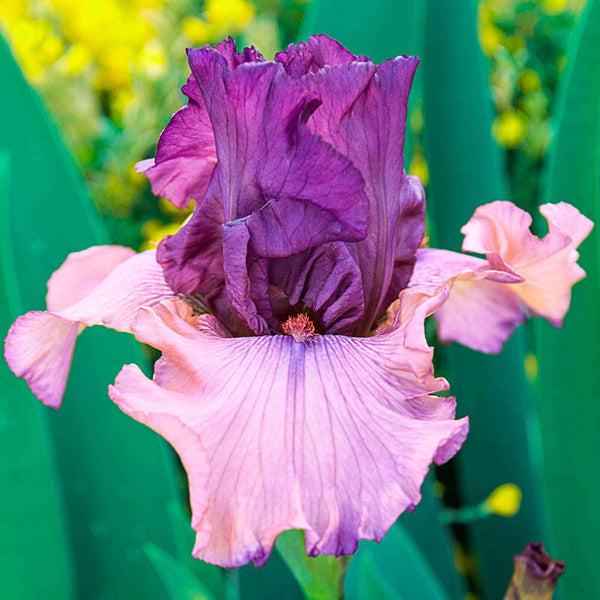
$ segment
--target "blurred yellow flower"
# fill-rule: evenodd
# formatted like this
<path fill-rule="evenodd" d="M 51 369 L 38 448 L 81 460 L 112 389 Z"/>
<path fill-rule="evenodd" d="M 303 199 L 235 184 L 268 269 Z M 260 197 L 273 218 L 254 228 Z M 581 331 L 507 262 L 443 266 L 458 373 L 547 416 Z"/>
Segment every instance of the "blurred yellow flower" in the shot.
<path fill-rule="evenodd" d="M 518 83 L 520 90 L 525 94 L 541 89 L 542 85 L 540 77 L 534 70 L 530 69 L 526 69 L 521 72 L 519 76 Z"/>
<path fill-rule="evenodd" d="M 524 117 L 518 110 L 509 110 L 496 118 L 493 124 L 493 134 L 496 140 L 505 148 L 510 149 L 519 145 L 526 135 L 527 127 Z"/>
<path fill-rule="evenodd" d="M 522 497 L 522 493 L 520 489 L 517 485 L 510 483 L 506 483 L 496 488 L 490 495 L 484 503 L 483 508 L 489 512 L 500 516 L 507 517 L 514 516 L 519 510 Z"/>
<path fill-rule="evenodd" d="M 214 27 L 202 19 L 191 16 L 185 18 L 182 22 L 182 32 L 190 41 L 194 45 L 202 46 L 212 40 Z"/>
<path fill-rule="evenodd" d="M 565 12 L 569 7 L 569 0 L 542 0 L 542 5 L 545 12 L 552 15 L 559 14 Z"/>
<path fill-rule="evenodd" d="M 182 223 L 175 223 L 165 224 L 157 219 L 152 219 L 147 221 L 143 224 L 141 232 L 144 240 L 139 250 L 143 251 L 155 248 L 161 240 L 167 235 L 174 235 L 180 228 Z"/>
<path fill-rule="evenodd" d="M 424 187 L 427 186 L 429 179 L 429 175 L 428 166 L 424 156 L 422 152 L 416 149 L 413 154 L 409 169 L 409 174 L 418 176 L 422 183 Z"/>
<path fill-rule="evenodd" d="M 207 21 L 221 30 L 229 28 L 241 29 L 247 25 L 254 17 L 256 11 L 254 5 L 246 0 L 207 0 L 204 9 Z"/>

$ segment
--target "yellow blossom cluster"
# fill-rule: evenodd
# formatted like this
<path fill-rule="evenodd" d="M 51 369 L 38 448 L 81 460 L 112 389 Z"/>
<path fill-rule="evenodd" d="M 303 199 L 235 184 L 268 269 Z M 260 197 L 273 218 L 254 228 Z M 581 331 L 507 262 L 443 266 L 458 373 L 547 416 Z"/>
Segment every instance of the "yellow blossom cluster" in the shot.
<path fill-rule="evenodd" d="M 553 136 L 548 113 L 558 75 L 566 65 L 564 53 L 557 56 L 548 56 L 544 40 L 554 32 L 561 37 L 561 31 L 569 30 L 586 0 L 542 0 L 534 3 L 523 0 L 481 0 L 479 7 L 479 36 L 482 49 L 491 61 L 491 87 L 498 115 L 493 125 L 493 136 L 506 150 L 520 150 L 532 161 L 539 160 L 545 153 Z"/>
<path fill-rule="evenodd" d="M 178 90 L 188 75 L 184 48 L 216 42 L 227 35 L 242 34 L 256 23 L 256 10 L 252 0 L 53 0 L 0 0 L 0 27 L 25 75 L 41 94 L 49 110 L 59 125 L 67 143 L 83 168 L 94 199 L 109 221 L 145 212 L 135 208 L 143 200 L 147 185 L 144 177 L 135 173 L 133 167 L 136 161 L 152 155 L 158 134 L 184 100 Z M 182 217 L 155 211 L 160 218 L 176 220 Z M 150 240 L 152 227 L 146 227 L 146 242 Z"/>

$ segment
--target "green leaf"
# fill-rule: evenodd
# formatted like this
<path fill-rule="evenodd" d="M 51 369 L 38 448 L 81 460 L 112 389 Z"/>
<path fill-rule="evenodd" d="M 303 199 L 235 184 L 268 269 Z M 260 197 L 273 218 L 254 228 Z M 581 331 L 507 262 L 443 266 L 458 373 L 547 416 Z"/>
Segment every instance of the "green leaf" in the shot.
<path fill-rule="evenodd" d="M 536 324 L 539 366 L 539 406 L 543 440 L 545 476 L 551 493 L 550 505 L 556 545 L 550 547 L 550 553 L 557 558 L 565 559 L 568 573 L 560 582 L 566 598 L 594 598 L 600 589 L 600 574 L 593 550 L 600 537 L 600 520 L 597 507 L 600 494 L 600 471 L 597 464 L 600 451 L 600 408 L 594 371 L 600 363 L 600 345 L 597 338 L 600 327 L 600 299 L 598 218 L 600 210 L 600 1 L 591 0 L 572 39 L 569 55 L 569 67 L 559 93 L 558 112 L 558 128 L 551 156 L 545 201 L 554 202 L 565 201 L 573 204 L 585 215 L 595 221 L 596 227 L 580 249 L 580 263 L 588 276 L 574 286 L 571 304 L 563 329 L 555 329 L 540 320 Z"/>
<path fill-rule="evenodd" d="M 225 570 L 219 567 L 194 558 L 191 554 L 194 544 L 196 534 L 191 527 L 191 515 L 185 511 L 180 503 L 171 500 L 167 507 L 173 526 L 173 532 L 175 536 L 179 561 L 187 570 L 207 588 L 214 597 L 218 599 L 228 597 L 226 590 L 227 583 L 225 577 Z"/>
<path fill-rule="evenodd" d="M 152 543 L 144 545 L 144 551 L 159 575 L 167 591 L 169 600 L 218 600 L 205 585 L 203 585 L 189 569 L 181 563 Z"/>
<path fill-rule="evenodd" d="M 449 600 L 450 596 L 445 591 L 440 581 L 413 538 L 402 524 L 396 523 L 379 544 L 372 542 L 361 542 L 357 552 L 350 562 L 345 581 L 346 600 L 367 600 L 383 598 L 394 600 Z"/>
<path fill-rule="evenodd" d="M 0 407 L 0 529 L 3 538 L 0 547 L 0 595 L 4 598 L 51 598 L 55 600 L 67 600 L 73 597 L 73 576 L 64 516 L 63 503 L 58 483 L 54 449 L 48 433 L 48 427 L 42 406 L 29 400 L 30 394 L 25 383 L 15 378 L 4 361 L 0 361 L 0 388 L 3 392 Z M 12 314 L 19 309 L 19 298 L 15 290 L 8 288 L 7 266 L 9 255 L 0 247 L 0 330 L 3 338 L 12 320 Z M 5 206 L 9 191 L 9 171 L 10 163 L 8 154 L 2 153 L 0 157 L 0 206 Z"/>
<path fill-rule="evenodd" d="M 304 532 L 296 530 L 287 531 L 280 535 L 277 541 L 276 548 L 293 574 L 302 589 L 307 600 L 336 600 L 341 598 L 343 578 L 347 561 L 343 558 L 337 558 L 333 556 L 322 555 L 317 557 L 307 557 L 304 542 Z"/>
<path fill-rule="evenodd" d="M 62 408 L 58 411 L 42 409 L 49 424 L 61 489 L 76 581 L 75 597 L 121 599 L 161 597 L 159 579 L 142 552 L 143 543 L 151 541 L 170 552 L 175 546 L 166 507 L 167 500 L 179 495 L 170 451 L 159 437 L 120 412 L 107 396 L 107 387 L 125 362 L 143 362 L 138 344 L 117 333 L 95 329 L 83 333 L 77 345 L 71 376 Z M 107 241 L 108 237 L 88 197 L 81 177 L 35 93 L 25 82 L 5 43 L 0 40 L 0 74 L 5 92 L 0 98 L 0 151 L 10 152 L 12 162 L 12 182 L 7 206 L 1 222 L 2 255 L 8 257 L 8 287 L 21 297 L 24 310 L 44 308 L 45 282 L 70 252 Z M 44 559 L 41 554 L 26 565 L 34 574 L 41 570 Z M 41 476 L 24 471 L 28 488 L 37 485 Z M 21 402 L 41 408 L 29 393 Z M 27 424 L 27 414 L 14 413 L 24 420 L 23 427 Z M 27 527 L 24 514 L 18 526 Z M 22 450 L 27 450 L 25 437 Z"/>
<path fill-rule="evenodd" d="M 459 414 L 470 416 L 470 433 L 455 461 L 462 490 L 462 502 L 467 505 L 479 504 L 497 486 L 506 482 L 516 483 L 524 493 L 520 512 L 513 518 L 491 518 L 469 525 L 480 561 L 484 597 L 502 597 L 512 570 L 511 556 L 521 551 L 527 541 L 547 538 L 544 517 L 545 500 L 537 470 L 540 452 L 536 413 L 531 390 L 523 371 L 526 353 L 525 330 L 516 331 L 499 356 L 486 356 L 454 344 L 437 352 L 457 400 Z M 506 199 L 507 186 L 501 166 L 501 151 L 491 138 L 492 106 L 484 63 L 476 33 L 477 2 L 453 3 L 442 0 L 429 0 L 426 21 L 425 50 L 423 60 L 426 154 L 429 165 L 428 207 L 433 212 L 437 238 L 432 241 L 433 246 L 459 251 L 462 239 L 460 229 L 469 219 L 477 206 L 498 199 Z"/>

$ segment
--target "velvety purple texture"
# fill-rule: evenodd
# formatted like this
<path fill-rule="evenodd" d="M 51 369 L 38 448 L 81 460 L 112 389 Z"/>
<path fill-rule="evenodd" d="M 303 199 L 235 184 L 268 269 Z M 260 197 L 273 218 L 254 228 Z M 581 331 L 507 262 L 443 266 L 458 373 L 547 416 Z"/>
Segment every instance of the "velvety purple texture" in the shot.
<path fill-rule="evenodd" d="M 316 36 L 277 55 L 275 63 L 266 62 L 252 47 L 238 54 L 232 39 L 187 53 L 198 94 L 189 99 L 200 119 L 202 106 L 211 127 L 217 159 L 210 180 L 189 223 L 173 236 L 161 241 L 157 255 L 171 289 L 184 295 L 199 294 L 220 319 L 240 334 L 278 332 L 287 315 L 308 309 L 322 333 L 367 334 L 389 304 L 407 284 L 424 231 L 424 194 L 418 179 L 407 176 L 402 163 L 408 96 L 418 59 L 404 56 L 377 66 L 364 57 L 357 57 L 326 36 Z M 177 147 L 170 140 L 171 133 L 187 139 L 188 157 L 196 156 L 193 140 L 199 136 L 197 125 L 181 132 L 182 113 L 192 116 L 189 107 L 176 114 L 162 136 L 164 148 Z M 170 199 L 180 204 L 204 185 L 193 172 L 185 176 L 174 172 L 170 186 L 179 193 Z"/>

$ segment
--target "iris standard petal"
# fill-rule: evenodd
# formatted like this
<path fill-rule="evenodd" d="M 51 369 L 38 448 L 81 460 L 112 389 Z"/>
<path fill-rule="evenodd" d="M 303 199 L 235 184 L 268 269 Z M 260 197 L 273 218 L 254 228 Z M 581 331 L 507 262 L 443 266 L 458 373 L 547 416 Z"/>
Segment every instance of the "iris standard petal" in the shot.
<path fill-rule="evenodd" d="M 408 177 L 404 169 L 404 145 L 408 97 L 419 58 L 404 56 L 389 60 L 378 66 L 362 57 L 353 56 L 336 42 L 323 36 L 315 36 L 297 47 L 293 46 L 275 58 L 285 65 L 288 73 L 304 82 L 320 98 L 321 106 L 308 118 L 307 125 L 349 159 L 365 179 L 365 191 L 369 199 L 369 224 L 366 238 L 356 244 L 353 250 L 362 272 L 366 312 L 356 327 L 357 334 L 366 334 L 388 305 L 408 283 L 415 259 L 415 253 L 424 236 L 424 191 L 417 177 Z"/>
<path fill-rule="evenodd" d="M 66 385 L 76 338 L 85 327 L 99 324 L 122 331 L 129 331 L 140 306 L 151 305 L 174 295 L 166 284 L 153 250 L 139 254 L 122 247 L 101 246 L 70 255 L 49 281 L 48 306 L 51 311 L 31 311 L 17 319 L 7 334 L 4 354 L 9 367 L 17 376 L 25 378 L 31 390 L 43 403 L 55 407 L 60 406 Z"/>
<path fill-rule="evenodd" d="M 530 232 L 531 219 L 530 215 L 509 202 L 498 201 L 479 207 L 469 222 L 461 230 L 465 235 L 462 250 L 487 254 L 490 261 L 501 262 L 524 278 L 521 284 L 510 286 L 512 290 L 530 311 L 545 318 L 556 326 L 560 326 L 569 307 L 572 286 L 586 275 L 577 264 L 578 254 L 576 248 L 591 231 L 594 224 L 574 207 L 565 203 L 543 205 L 539 210 L 549 221 L 549 233 L 541 239 Z"/>
<path fill-rule="evenodd" d="M 213 131 L 201 94 L 193 77 L 189 77 L 188 82 L 182 87 L 182 91 L 188 98 L 188 103 L 175 114 L 160 136 L 155 159 L 142 161 L 136 165 L 137 170 L 149 178 L 154 194 L 168 199 L 178 208 L 182 209 L 188 206 L 190 200 L 201 200 L 205 193 L 217 160 Z"/>
<path fill-rule="evenodd" d="M 467 419 L 454 420 L 455 400 L 428 394 L 447 388 L 447 381 L 432 376 L 431 355 L 423 334 L 423 319 L 440 301 L 418 291 L 407 290 L 387 330 L 368 339 L 325 335 L 302 343 L 287 335 L 226 338 L 213 316 L 192 317 L 190 308 L 180 301 L 162 303 L 151 309 L 142 309 L 134 327 L 137 338 L 163 351 L 152 382 L 135 366 L 125 366 L 109 395 L 124 411 L 166 435 L 176 449 L 181 445 L 178 432 L 161 423 L 181 422 L 195 435 L 200 465 L 193 465 L 209 477 L 204 485 L 192 481 L 192 506 L 204 507 L 201 514 L 195 512 L 193 525 L 198 534 L 193 554 L 198 558 L 227 567 L 236 567 L 252 560 L 258 565 L 265 563 L 278 533 L 291 528 L 305 529 L 308 555 L 355 552 L 359 538 L 380 540 L 401 512 L 418 504 L 422 482 L 431 461 L 444 462 L 456 452 L 467 434 Z"/>
<path fill-rule="evenodd" d="M 354 241 L 364 237 L 367 226 L 367 200 L 361 175 L 348 160 L 308 129 L 305 121 L 318 104 L 308 90 L 297 81 L 287 76 L 281 64 L 269 63 L 232 65 L 214 48 L 189 51 L 190 66 L 203 95 L 215 135 L 218 163 L 207 193 L 187 225 L 178 234 L 161 242 L 158 256 L 171 287 L 179 292 L 204 294 L 224 283 L 232 306 L 242 323 L 255 333 L 262 334 L 279 325 L 273 322 L 269 288 L 272 281 L 250 281 L 251 267 L 265 258 L 278 259 L 296 256 L 312 248 L 335 241 Z M 253 269 L 254 273 L 264 277 L 269 275 L 269 270 Z M 213 281 L 209 287 L 205 277 L 209 272 Z M 336 291 L 342 296 L 347 291 L 343 288 Z M 213 280 L 222 275 L 221 283 Z"/>

